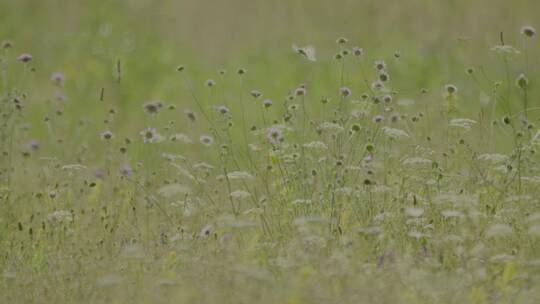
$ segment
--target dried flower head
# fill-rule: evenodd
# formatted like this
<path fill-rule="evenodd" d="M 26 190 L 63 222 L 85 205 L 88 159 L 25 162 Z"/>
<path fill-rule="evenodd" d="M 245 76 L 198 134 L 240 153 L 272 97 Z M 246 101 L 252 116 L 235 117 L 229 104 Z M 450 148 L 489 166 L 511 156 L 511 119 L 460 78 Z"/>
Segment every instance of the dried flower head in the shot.
<path fill-rule="evenodd" d="M 192 111 L 188 109 L 184 110 L 184 112 L 187 117 L 190 121 L 195 122 L 197 118 L 195 113 Z"/>
<path fill-rule="evenodd" d="M 341 37 L 337 39 L 336 42 L 336 43 L 340 45 L 343 44 L 347 43 L 348 41 L 349 40 L 344 37 Z"/>
<path fill-rule="evenodd" d="M 6 41 L 2 41 L 1 46 L 2 49 L 8 49 L 13 47 L 13 43 L 11 41 L 7 40 Z"/>
<path fill-rule="evenodd" d="M 255 98 L 258 98 L 262 96 L 262 93 L 256 90 L 251 90 L 250 93 L 251 96 Z"/>
<path fill-rule="evenodd" d="M 205 85 L 208 87 L 213 87 L 215 85 L 215 81 L 212 79 L 208 79 L 207 81 L 206 79 Z"/>
<path fill-rule="evenodd" d="M 216 106 L 215 109 L 217 112 L 221 114 L 225 114 L 229 113 L 229 108 L 227 108 L 227 107 L 223 105 L 218 105 L 220 106 Z"/>
<path fill-rule="evenodd" d="M 527 77 L 526 77 L 523 73 L 519 75 L 516 80 L 516 85 L 521 88 L 524 89 L 528 86 L 529 81 Z"/>
<path fill-rule="evenodd" d="M 346 97 L 350 96 L 352 93 L 350 89 L 346 87 L 342 87 L 341 89 L 340 87 L 340 92 L 341 96 Z"/>
<path fill-rule="evenodd" d="M 372 120 L 374 121 L 372 122 L 378 123 L 383 121 L 384 119 L 385 118 L 381 115 L 378 115 L 374 116 Z"/>
<path fill-rule="evenodd" d="M 306 91 L 305 87 L 300 87 L 296 89 L 295 90 L 295 95 L 298 96 L 305 96 L 307 91 Z"/>
<path fill-rule="evenodd" d="M 149 101 L 145 103 L 144 102 L 143 107 L 144 111 L 148 113 L 149 114 L 157 114 L 163 106 L 163 102 L 161 101 Z"/>
<path fill-rule="evenodd" d="M 263 101 L 263 106 L 266 108 L 268 108 L 272 106 L 273 104 L 272 100 L 268 99 L 267 99 Z"/>
<path fill-rule="evenodd" d="M 108 130 L 105 131 L 100 134 L 100 135 L 103 140 L 109 140 L 113 138 L 114 136 L 112 132 Z"/>
<path fill-rule="evenodd" d="M 520 33 L 525 36 L 529 38 L 534 38 L 536 35 L 536 30 L 531 26 L 524 26 L 523 28 L 522 26 Z"/>
<path fill-rule="evenodd" d="M 214 140 L 211 136 L 202 134 L 199 139 L 201 144 L 205 145 L 206 146 L 211 146 L 213 144 Z"/>
<path fill-rule="evenodd" d="M 446 84 L 444 88 L 446 93 L 450 95 L 453 95 L 457 93 L 458 92 L 458 88 L 455 85 L 451 84 Z"/>

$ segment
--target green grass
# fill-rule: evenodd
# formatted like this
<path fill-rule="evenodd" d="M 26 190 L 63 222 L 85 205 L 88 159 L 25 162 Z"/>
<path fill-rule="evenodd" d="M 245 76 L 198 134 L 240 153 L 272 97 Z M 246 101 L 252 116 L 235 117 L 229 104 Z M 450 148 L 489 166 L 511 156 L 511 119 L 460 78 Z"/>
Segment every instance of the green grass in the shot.
<path fill-rule="evenodd" d="M 0 39 L 12 44 L 1 48 L 0 195 L 0 303 L 538 303 L 540 299 L 540 198 L 538 52 L 538 37 L 527 37 L 520 32 L 522 25 L 536 26 L 537 1 L 319 1 L 233 1 L 221 3 L 140 0 L 105 3 L 65 1 L 7 1 L 0 2 Z M 317 61 L 311 61 L 291 49 L 292 44 L 315 46 Z M 381 59 L 390 78 L 380 89 L 371 86 L 381 75 L 374 64 Z M 503 44 L 519 50 L 519 54 L 501 53 L 491 48 Z M 27 64 L 16 59 L 25 52 L 34 56 Z M 351 53 L 356 46 L 364 48 L 361 57 Z M 62 72 L 58 82 L 51 78 L 54 72 Z M 343 34 L 347 43 L 336 43 Z"/>

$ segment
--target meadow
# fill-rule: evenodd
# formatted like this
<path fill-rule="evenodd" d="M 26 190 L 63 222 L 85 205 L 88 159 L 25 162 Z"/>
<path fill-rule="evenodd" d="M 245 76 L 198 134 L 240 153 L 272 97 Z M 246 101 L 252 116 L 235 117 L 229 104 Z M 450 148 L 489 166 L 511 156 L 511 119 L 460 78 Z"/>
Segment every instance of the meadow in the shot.
<path fill-rule="evenodd" d="M 539 3 L 534 0 L 374 1 L 325 0 L 133 1 L 0 0 L 0 303 L 540 303 L 540 80 Z"/>

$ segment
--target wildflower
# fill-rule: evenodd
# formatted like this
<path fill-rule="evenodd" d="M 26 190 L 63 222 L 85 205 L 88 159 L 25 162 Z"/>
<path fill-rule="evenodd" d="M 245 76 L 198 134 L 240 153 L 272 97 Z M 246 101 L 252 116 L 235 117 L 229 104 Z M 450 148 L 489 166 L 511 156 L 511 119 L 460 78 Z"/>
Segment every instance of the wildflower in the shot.
<path fill-rule="evenodd" d="M 32 55 L 27 53 L 24 53 L 20 55 L 17 58 L 17 60 L 24 63 L 28 63 L 28 62 L 32 61 L 33 57 Z"/>
<path fill-rule="evenodd" d="M 157 191 L 159 195 L 166 197 L 170 197 L 179 194 L 190 194 L 192 190 L 188 187 L 184 185 L 178 184 L 169 184 L 159 188 Z"/>
<path fill-rule="evenodd" d="M 113 138 L 114 136 L 112 132 L 108 130 L 105 131 L 100 134 L 100 135 L 103 140 L 109 140 Z"/>
<path fill-rule="evenodd" d="M 516 85 L 521 88 L 523 89 L 527 88 L 529 82 L 526 76 L 522 73 L 523 74 L 520 74 L 516 80 Z"/>
<path fill-rule="evenodd" d="M 180 142 L 188 144 L 192 143 L 192 139 L 188 136 L 185 134 L 181 133 L 178 133 L 171 135 L 169 138 L 170 141 L 176 142 Z"/>
<path fill-rule="evenodd" d="M 327 131 L 327 132 L 335 134 L 340 133 L 344 130 L 342 126 L 340 124 L 331 122 L 323 122 L 317 127 L 322 131 Z"/>
<path fill-rule="evenodd" d="M 263 106 L 266 108 L 268 108 L 272 106 L 273 104 L 272 100 L 268 99 L 267 99 L 263 101 Z"/>
<path fill-rule="evenodd" d="M 314 141 L 303 145 L 305 148 L 321 150 L 325 150 L 328 149 L 327 145 L 324 143 L 320 141 Z"/>
<path fill-rule="evenodd" d="M 27 144 L 28 146 L 31 150 L 35 151 L 39 150 L 40 145 L 39 141 L 35 139 L 30 139 L 32 140 L 29 140 Z"/>
<path fill-rule="evenodd" d="M 352 50 L 353 55 L 357 57 L 359 57 L 363 55 L 364 51 L 362 48 L 357 47 L 353 47 Z"/>
<path fill-rule="evenodd" d="M 71 212 L 67 210 L 58 210 L 51 213 L 47 216 L 48 220 L 52 222 L 72 222 L 73 220 L 73 216 Z"/>
<path fill-rule="evenodd" d="M 61 72 L 55 72 L 51 75 L 51 79 L 55 85 L 60 86 L 62 86 L 63 85 L 65 81 L 65 77 L 63 73 Z"/>
<path fill-rule="evenodd" d="M 213 87 L 215 85 L 215 81 L 212 79 L 208 79 L 207 81 L 206 79 L 205 85 L 209 87 Z"/>
<path fill-rule="evenodd" d="M 199 234 L 201 237 L 205 237 L 209 235 L 210 235 L 212 228 L 213 228 L 212 225 L 207 225 L 205 226 L 201 229 L 201 230 Z"/>
<path fill-rule="evenodd" d="M 159 111 L 163 106 L 163 102 L 159 101 L 150 101 L 143 104 L 143 109 L 149 114 L 157 114 Z"/>
<path fill-rule="evenodd" d="M 215 109 L 218 113 L 223 114 L 223 115 L 229 113 L 229 108 L 227 108 L 227 107 L 223 105 L 218 105 L 220 106 L 216 106 Z"/>
<path fill-rule="evenodd" d="M 347 43 L 348 41 L 349 40 L 343 37 L 341 37 L 337 39 L 336 42 L 336 43 L 340 45 L 343 44 Z"/>
<path fill-rule="evenodd" d="M 243 68 L 239 68 L 237 71 L 237 74 L 242 75 L 246 74 L 247 72 L 247 70 Z"/>
<path fill-rule="evenodd" d="M 384 88 L 384 83 L 382 81 L 378 80 L 377 80 L 373 82 L 371 86 L 372 86 L 372 89 L 380 91 L 381 90 Z"/>
<path fill-rule="evenodd" d="M 185 68 L 183 65 L 178 65 L 180 66 L 177 66 L 176 70 L 179 72 L 183 72 Z"/>
<path fill-rule="evenodd" d="M 151 128 L 149 127 L 147 128 L 146 128 L 139 133 L 143 138 L 144 143 L 152 143 L 157 141 L 158 137 L 158 135 L 155 128 Z"/>
<path fill-rule="evenodd" d="M 271 127 L 267 129 L 267 131 L 266 136 L 268 141 L 273 145 L 277 145 L 278 144 L 284 140 L 283 133 L 281 129 L 276 127 Z"/>
<path fill-rule="evenodd" d="M 342 87 L 341 89 L 340 87 L 340 92 L 343 97 L 347 97 L 351 95 L 351 93 L 352 93 L 350 89 L 346 87 Z"/>
<path fill-rule="evenodd" d="M 252 195 L 249 192 L 241 190 L 237 190 L 230 193 L 230 196 L 235 199 L 244 199 L 249 197 Z"/>
<path fill-rule="evenodd" d="M 184 112 L 186 116 L 187 116 L 189 120 L 193 122 L 196 121 L 196 116 L 194 112 L 188 109 L 187 108 Z"/>
<path fill-rule="evenodd" d="M 451 84 L 446 84 L 444 87 L 446 93 L 451 96 L 452 95 L 456 94 L 458 91 L 457 87 L 455 85 Z"/>
<path fill-rule="evenodd" d="M 326 104 L 330 102 L 330 99 L 327 97 L 323 97 L 322 99 L 321 97 L 321 102 L 322 104 Z"/>
<path fill-rule="evenodd" d="M 386 68 L 386 64 L 384 60 L 376 60 L 375 62 L 375 66 L 376 70 L 381 71 L 385 70 Z"/>
<path fill-rule="evenodd" d="M 292 47 L 295 52 L 303 56 L 309 60 L 312 61 L 316 61 L 316 57 L 315 55 L 316 51 L 314 47 L 310 45 L 308 46 L 303 47 L 299 47 L 296 45 L 294 43 Z"/>
<path fill-rule="evenodd" d="M 523 28 L 522 26 L 520 33 L 525 36 L 529 38 L 534 38 L 536 35 L 536 30 L 531 26 L 524 26 Z"/>
<path fill-rule="evenodd" d="M 258 98 L 262 96 L 262 93 L 256 90 L 252 90 L 251 92 L 250 90 L 250 95 L 255 98 Z"/>
<path fill-rule="evenodd" d="M 390 76 L 385 70 L 379 72 L 379 80 L 383 82 L 386 82 L 390 80 Z"/>
<path fill-rule="evenodd" d="M 385 103 L 390 103 L 392 100 L 392 96 L 390 95 L 384 95 L 382 98 Z"/>
<path fill-rule="evenodd" d="M 219 71 L 218 69 L 218 74 L 222 76 L 226 74 L 226 70 L 224 69 L 220 69 Z"/>
<path fill-rule="evenodd" d="M 13 45 L 14 44 L 10 41 L 8 40 L 6 41 L 2 41 L 1 46 L 2 49 L 8 49 L 12 47 Z"/>
<path fill-rule="evenodd" d="M 129 166 L 130 165 L 126 163 L 121 166 L 120 171 L 121 175 L 127 177 L 131 177 L 133 172 L 132 168 Z"/>
<path fill-rule="evenodd" d="M 492 47 L 491 50 L 499 54 L 504 55 L 517 55 L 521 54 L 521 52 L 512 46 L 508 45 L 499 45 Z"/>
<path fill-rule="evenodd" d="M 242 180 L 253 179 L 253 175 L 250 174 L 250 173 L 243 171 L 232 171 L 227 174 L 227 178 L 231 180 L 236 180 L 240 179 Z"/>
<path fill-rule="evenodd" d="M 202 134 L 199 139 L 201 144 L 205 145 L 206 146 L 211 146 L 213 144 L 214 140 L 211 136 L 206 135 Z"/>
<path fill-rule="evenodd" d="M 298 96 L 302 96 L 306 95 L 306 89 L 304 87 L 300 87 L 296 89 L 295 90 L 295 95 Z"/>
<path fill-rule="evenodd" d="M 383 127 L 382 131 L 383 129 L 384 134 L 390 138 L 395 139 L 408 138 L 409 136 L 406 132 L 400 129 L 391 128 L 387 127 Z"/>
<path fill-rule="evenodd" d="M 384 117 L 381 115 L 377 115 L 375 116 L 374 116 L 372 120 L 374 121 L 372 122 L 378 123 L 384 120 Z"/>

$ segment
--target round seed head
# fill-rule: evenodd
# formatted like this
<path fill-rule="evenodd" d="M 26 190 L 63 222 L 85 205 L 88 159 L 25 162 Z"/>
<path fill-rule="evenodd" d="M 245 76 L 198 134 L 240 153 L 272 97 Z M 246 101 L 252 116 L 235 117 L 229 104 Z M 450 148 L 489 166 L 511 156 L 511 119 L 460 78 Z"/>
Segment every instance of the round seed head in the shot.
<path fill-rule="evenodd" d="M 527 78 L 524 74 L 520 74 L 517 78 L 516 81 L 516 85 L 521 88 L 524 89 L 527 87 L 529 82 Z"/>
<path fill-rule="evenodd" d="M 17 58 L 17 60 L 24 63 L 28 63 L 28 62 L 32 61 L 33 57 L 31 54 L 25 53 L 20 55 Z"/>
<path fill-rule="evenodd" d="M 521 34 L 529 38 L 534 38 L 536 35 L 536 30 L 531 26 L 525 26 L 521 28 Z"/>

